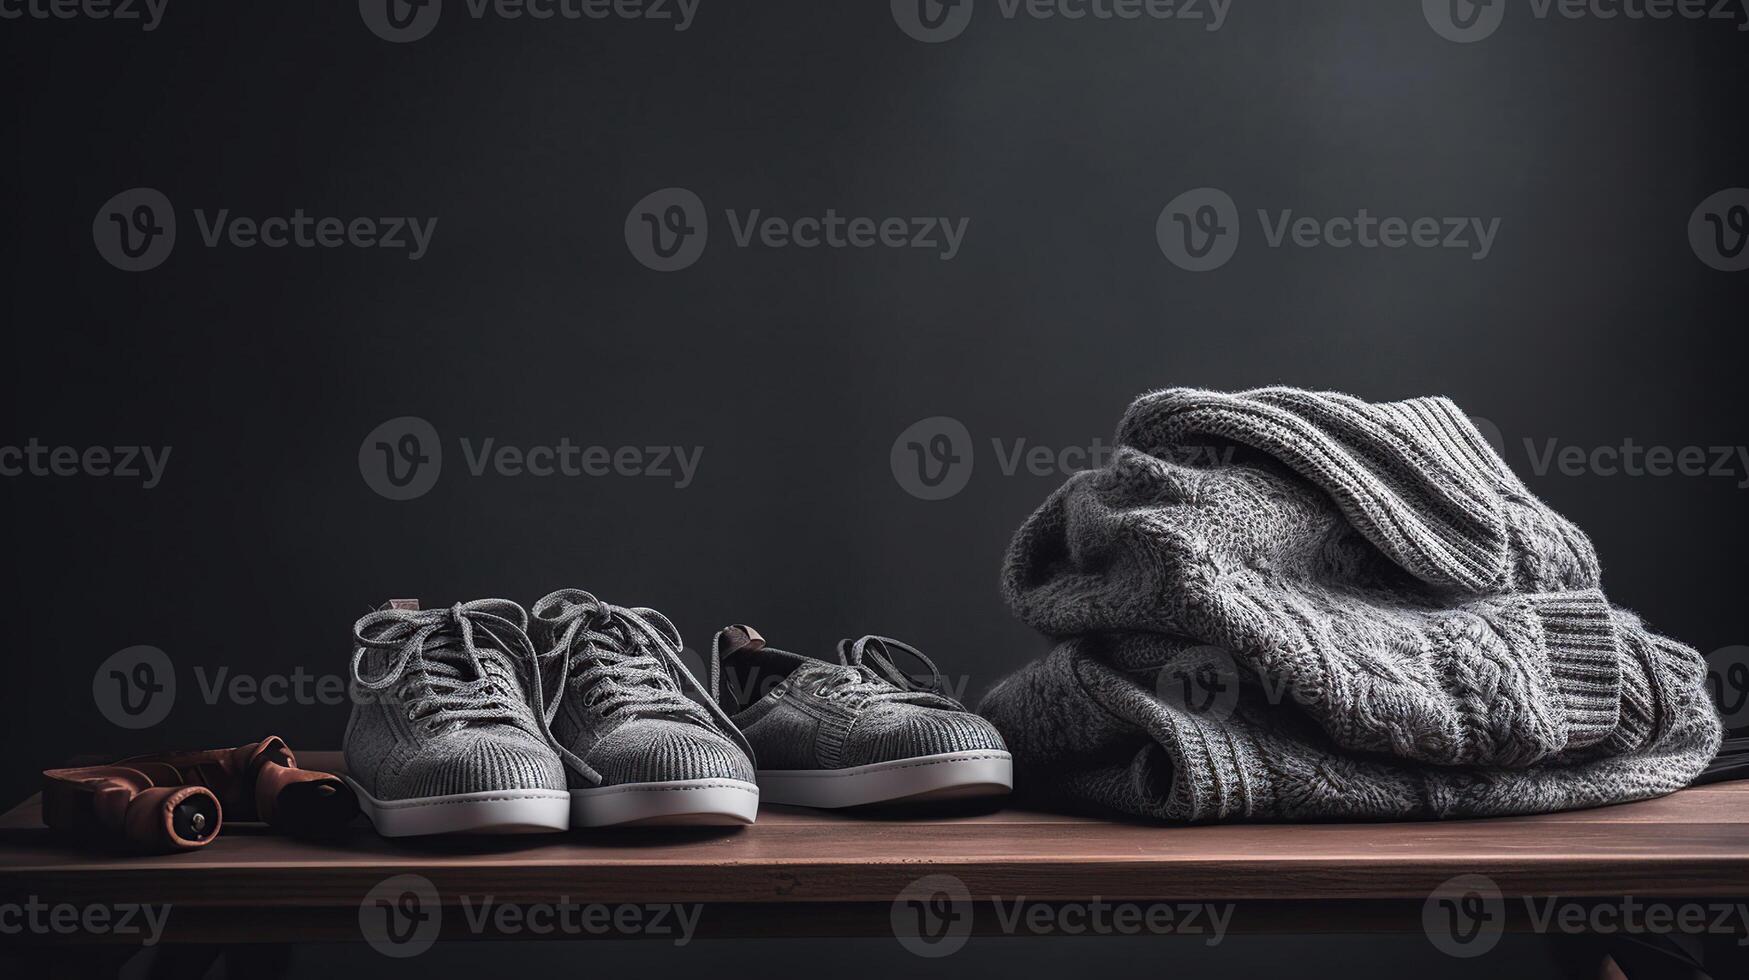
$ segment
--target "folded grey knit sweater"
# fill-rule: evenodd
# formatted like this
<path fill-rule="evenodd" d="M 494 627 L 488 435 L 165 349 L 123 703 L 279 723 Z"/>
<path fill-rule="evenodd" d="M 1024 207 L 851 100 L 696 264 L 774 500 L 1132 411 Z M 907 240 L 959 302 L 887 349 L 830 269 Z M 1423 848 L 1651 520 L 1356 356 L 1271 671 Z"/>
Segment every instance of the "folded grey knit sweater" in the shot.
<path fill-rule="evenodd" d="M 1000 683 L 979 707 L 1001 730 L 1017 760 L 1016 788 L 1045 803 L 1182 820 L 1444 817 L 1540 812 L 1646 798 L 1682 788 L 1714 757 L 1722 729 L 1704 689 L 1704 662 L 1693 649 L 1651 632 L 1633 614 L 1609 605 L 1599 587 L 1598 560 L 1586 535 L 1531 495 L 1456 406 L 1442 397 L 1374 405 L 1346 395 L 1276 388 L 1232 394 L 1176 389 L 1144 395 L 1125 414 L 1109 466 L 1076 474 L 1027 520 L 1013 540 L 1002 575 L 1005 597 L 1018 616 L 1056 641 L 1053 652 Z"/>

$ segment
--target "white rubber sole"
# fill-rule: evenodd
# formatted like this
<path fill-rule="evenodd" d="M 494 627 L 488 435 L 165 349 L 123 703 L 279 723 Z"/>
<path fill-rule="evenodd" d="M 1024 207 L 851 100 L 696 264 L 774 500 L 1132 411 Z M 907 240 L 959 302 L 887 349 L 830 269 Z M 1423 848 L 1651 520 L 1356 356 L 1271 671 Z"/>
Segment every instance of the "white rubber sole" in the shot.
<path fill-rule="evenodd" d="M 719 778 L 698 779 L 616 785 L 570 791 L 570 816 L 574 826 L 597 827 L 637 825 L 733 826 L 753 824 L 761 796 L 760 787 L 750 782 Z"/>
<path fill-rule="evenodd" d="M 1005 795 L 1013 789 L 1013 765 L 1010 753 L 990 750 L 974 750 L 897 760 L 837 770 L 759 770 L 756 775 L 763 800 L 770 803 L 827 808 L 837 808 L 889 802 L 955 799 Z"/>
<path fill-rule="evenodd" d="M 357 796 L 360 809 L 368 816 L 378 833 L 386 837 L 405 837 L 447 834 L 519 834 L 560 832 L 570 828 L 571 796 L 566 790 L 506 790 L 387 801 L 376 800 L 350 777 L 344 777 Z"/>

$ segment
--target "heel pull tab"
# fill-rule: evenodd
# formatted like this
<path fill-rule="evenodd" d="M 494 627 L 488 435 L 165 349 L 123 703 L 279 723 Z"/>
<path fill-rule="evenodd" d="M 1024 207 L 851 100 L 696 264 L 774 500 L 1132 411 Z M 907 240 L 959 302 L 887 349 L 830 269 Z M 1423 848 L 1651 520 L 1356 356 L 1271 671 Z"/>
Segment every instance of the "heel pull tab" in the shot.
<path fill-rule="evenodd" d="M 721 633 L 720 655 L 726 657 L 744 650 L 757 651 L 765 647 L 766 641 L 758 631 L 747 625 L 733 625 L 724 628 Z"/>
<path fill-rule="evenodd" d="M 711 700 L 725 710 L 731 710 L 724 707 L 722 686 L 723 678 L 722 664 L 725 659 L 743 651 L 757 651 L 764 648 L 765 641 L 761 634 L 749 626 L 739 624 L 724 627 L 713 637 L 711 654 L 708 664 L 708 689 Z"/>

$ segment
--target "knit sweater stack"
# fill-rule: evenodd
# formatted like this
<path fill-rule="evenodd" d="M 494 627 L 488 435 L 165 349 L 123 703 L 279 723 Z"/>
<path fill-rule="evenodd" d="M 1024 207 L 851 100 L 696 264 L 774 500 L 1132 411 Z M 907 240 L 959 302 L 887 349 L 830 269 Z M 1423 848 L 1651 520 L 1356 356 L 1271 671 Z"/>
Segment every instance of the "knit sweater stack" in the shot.
<path fill-rule="evenodd" d="M 1585 534 L 1530 494 L 1454 403 L 1439 397 L 1375 405 L 1341 394 L 1274 388 L 1233 394 L 1177 389 L 1143 395 L 1125 413 L 1111 464 L 1075 475 L 1026 521 L 1012 542 L 1003 573 L 1004 595 L 1017 615 L 1056 642 L 1051 653 L 1000 683 L 980 705 L 1015 753 L 1017 788 L 1045 804 L 1182 821 L 1431 818 L 1532 813 L 1642 799 L 1685 787 L 1715 754 L 1722 731 L 1704 688 L 1705 663 L 1692 648 L 1652 632 L 1600 592 L 1598 560 Z"/>

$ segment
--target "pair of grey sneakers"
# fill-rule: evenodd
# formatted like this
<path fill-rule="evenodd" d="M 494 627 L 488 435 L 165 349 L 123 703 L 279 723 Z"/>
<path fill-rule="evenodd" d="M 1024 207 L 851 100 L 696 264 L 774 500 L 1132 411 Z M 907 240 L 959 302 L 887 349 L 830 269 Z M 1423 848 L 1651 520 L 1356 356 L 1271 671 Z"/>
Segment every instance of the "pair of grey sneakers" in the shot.
<path fill-rule="evenodd" d="M 871 652 L 869 638 L 840 665 L 765 649 L 753 631 L 734 626 L 718 635 L 710 665 L 713 691 L 705 691 L 680 657 L 681 639 L 673 624 L 655 609 L 618 607 L 579 590 L 560 590 L 526 610 L 511 600 L 483 599 L 429 611 L 403 600 L 361 618 L 354 626 L 353 711 L 345 736 L 346 774 L 366 814 L 384 836 L 561 831 L 572 826 L 655 824 L 737 825 L 754 822 L 759 799 L 837 807 L 886 799 L 968 794 L 976 774 L 982 792 L 1008 792 L 1012 766 L 993 727 L 944 695 L 918 688 L 892 666 L 885 644 Z M 943 789 L 942 781 L 895 779 L 905 771 L 929 771 L 923 750 L 951 768 L 968 752 L 986 769 Z M 840 782 L 810 781 L 807 773 L 840 771 Z M 775 758 L 785 769 L 755 770 L 753 759 Z M 734 675 L 748 678 L 719 697 L 721 679 Z M 938 751 L 950 729 L 962 738 L 945 754 Z M 756 698 L 736 699 L 760 685 L 770 688 Z"/>

